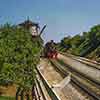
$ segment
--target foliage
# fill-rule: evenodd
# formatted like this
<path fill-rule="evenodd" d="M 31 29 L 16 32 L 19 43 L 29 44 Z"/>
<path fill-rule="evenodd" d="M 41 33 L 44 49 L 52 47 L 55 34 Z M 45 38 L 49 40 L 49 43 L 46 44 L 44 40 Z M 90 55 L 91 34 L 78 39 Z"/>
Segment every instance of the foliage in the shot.
<path fill-rule="evenodd" d="M 67 46 L 67 52 L 69 52 L 75 55 L 84 56 L 86 56 L 92 52 L 97 48 L 98 48 L 99 45 L 100 47 L 100 25 L 96 25 L 94 26 L 89 30 L 91 31 L 85 32 L 84 31 L 82 35 L 76 35 L 72 37 L 68 36 L 69 37 L 65 37 L 61 40 L 60 44 L 60 48 L 66 48 Z M 99 52 L 99 49 L 95 50 L 98 52 Z M 98 57 L 99 59 L 99 56 Z"/>
<path fill-rule="evenodd" d="M 8 24 L 3 25 L 5 26 L 1 26 L 0 31 L 0 84 L 9 83 L 14 83 L 20 86 L 28 89 L 32 87 L 33 81 L 34 83 L 35 74 L 34 70 L 36 66 L 39 61 L 40 52 L 42 47 L 43 42 L 41 38 L 40 37 L 32 38 L 32 37 L 29 31 L 23 28 L 20 28 L 16 26 L 12 26 Z"/>
<path fill-rule="evenodd" d="M 61 41 L 61 46 L 63 46 L 63 47 L 68 49 L 71 48 L 71 37 L 69 35 L 68 37 L 64 37 Z"/>
<path fill-rule="evenodd" d="M 84 41 L 82 37 L 79 35 L 74 35 L 76 36 L 72 37 L 71 42 L 72 48 L 76 48 Z"/>
<path fill-rule="evenodd" d="M 14 97 L 10 97 L 0 96 L 0 100 L 15 100 L 15 98 Z"/>

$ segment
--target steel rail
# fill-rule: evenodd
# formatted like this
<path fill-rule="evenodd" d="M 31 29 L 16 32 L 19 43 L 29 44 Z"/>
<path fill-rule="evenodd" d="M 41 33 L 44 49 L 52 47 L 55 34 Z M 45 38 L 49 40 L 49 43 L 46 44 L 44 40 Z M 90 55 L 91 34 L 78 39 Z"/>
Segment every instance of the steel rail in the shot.
<path fill-rule="evenodd" d="M 64 75 L 67 75 L 68 73 L 71 73 L 72 76 L 72 82 L 73 82 L 78 85 L 83 90 L 91 96 L 97 100 L 100 100 L 100 89 L 98 87 L 95 87 L 95 86 L 93 88 L 91 88 L 91 86 L 93 86 L 94 85 L 94 83 L 91 84 L 90 80 L 87 79 L 86 81 L 86 78 L 83 78 L 82 75 L 81 75 L 79 73 L 77 75 L 76 72 L 68 69 L 65 69 L 66 67 L 61 65 L 61 64 L 58 63 L 58 62 L 56 62 L 54 60 L 50 60 L 50 62 L 60 71 L 60 73 L 64 74 Z M 93 88 L 95 88 L 94 90 Z M 97 89 L 95 90 L 95 89 Z M 62 67 L 61 66 L 62 66 Z M 89 82 L 90 82 L 90 83 Z M 89 86 L 90 86 L 90 87 Z M 97 90 L 97 91 L 96 91 Z M 99 93 L 98 93 L 99 92 Z"/>
<path fill-rule="evenodd" d="M 71 55 L 73 54 L 67 54 L 62 52 L 58 52 L 61 54 L 65 56 L 70 57 L 75 60 L 81 63 L 88 65 L 90 67 L 96 68 L 96 69 L 100 70 L 100 64 L 98 63 L 94 63 L 90 61 L 85 59 L 86 58 L 81 58 L 77 56 Z"/>

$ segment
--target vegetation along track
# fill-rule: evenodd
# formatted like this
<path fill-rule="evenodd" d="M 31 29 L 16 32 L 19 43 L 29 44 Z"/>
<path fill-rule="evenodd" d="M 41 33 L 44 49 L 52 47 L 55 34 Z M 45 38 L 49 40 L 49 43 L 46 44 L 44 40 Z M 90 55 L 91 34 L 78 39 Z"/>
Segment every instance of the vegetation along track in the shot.
<path fill-rule="evenodd" d="M 95 83 L 94 82 L 90 80 L 85 77 L 83 77 L 85 76 L 81 74 L 72 69 L 67 66 L 66 67 L 63 63 L 62 65 L 61 62 L 56 61 L 58 60 L 50 60 L 51 62 L 62 74 L 67 75 L 69 73 L 71 73 L 71 81 L 78 86 L 92 97 L 95 99 L 93 100 L 100 100 L 100 86 Z"/>

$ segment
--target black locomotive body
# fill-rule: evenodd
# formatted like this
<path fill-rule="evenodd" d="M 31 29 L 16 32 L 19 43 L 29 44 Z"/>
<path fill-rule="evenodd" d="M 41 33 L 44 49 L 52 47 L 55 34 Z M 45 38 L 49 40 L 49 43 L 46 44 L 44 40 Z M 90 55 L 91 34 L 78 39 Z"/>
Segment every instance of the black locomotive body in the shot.
<path fill-rule="evenodd" d="M 55 44 L 52 39 L 51 41 L 46 43 L 44 49 L 44 56 L 47 58 L 55 58 L 56 59 L 58 54 L 55 47 Z"/>

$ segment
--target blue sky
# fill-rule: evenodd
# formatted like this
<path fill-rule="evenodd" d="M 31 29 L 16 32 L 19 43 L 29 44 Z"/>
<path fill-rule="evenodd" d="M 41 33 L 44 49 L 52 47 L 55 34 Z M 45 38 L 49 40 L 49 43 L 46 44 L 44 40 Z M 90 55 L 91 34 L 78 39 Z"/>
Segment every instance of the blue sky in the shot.
<path fill-rule="evenodd" d="M 100 24 L 100 0 L 0 0 L 0 24 L 3 24 L 7 22 L 14 24 L 17 24 L 24 21 L 26 19 L 28 15 L 32 21 L 39 22 L 41 27 L 45 24 L 47 24 L 47 27 L 43 35 L 42 36 L 45 41 L 47 41 L 53 39 L 56 41 L 60 41 L 64 36 L 70 35 L 74 35 L 80 33 L 84 31 L 88 31 L 90 28 L 91 27 L 96 24 Z"/>

